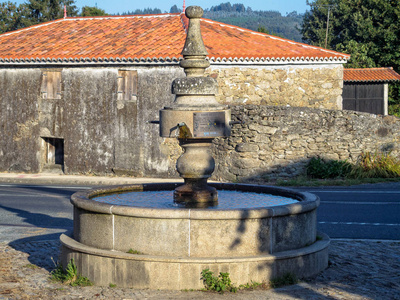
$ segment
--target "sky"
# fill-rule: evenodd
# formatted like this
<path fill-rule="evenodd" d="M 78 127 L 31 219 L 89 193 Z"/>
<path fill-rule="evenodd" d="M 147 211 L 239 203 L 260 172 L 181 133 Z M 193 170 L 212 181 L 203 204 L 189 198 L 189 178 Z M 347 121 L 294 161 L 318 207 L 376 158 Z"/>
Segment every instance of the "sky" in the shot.
<path fill-rule="evenodd" d="M 279 11 L 283 16 L 290 12 L 295 11 L 299 13 L 303 13 L 310 7 L 306 4 L 306 0 L 226 0 L 186 0 L 186 6 L 196 5 L 200 6 L 204 9 L 224 3 L 229 2 L 232 4 L 239 3 L 243 4 L 246 8 L 250 7 L 254 10 L 270 10 Z M 169 12 L 171 7 L 176 4 L 178 8 L 182 8 L 183 4 L 183 0 L 160 0 L 140 1 L 118 0 L 75 0 L 76 6 L 80 9 L 84 6 L 96 6 L 99 8 L 103 9 L 110 14 L 121 13 L 129 11 L 135 11 L 136 9 L 153 8 L 159 8 L 163 12 Z M 16 2 L 19 4 L 28 1 L 22 0 L 11 0 L 11 2 Z"/>

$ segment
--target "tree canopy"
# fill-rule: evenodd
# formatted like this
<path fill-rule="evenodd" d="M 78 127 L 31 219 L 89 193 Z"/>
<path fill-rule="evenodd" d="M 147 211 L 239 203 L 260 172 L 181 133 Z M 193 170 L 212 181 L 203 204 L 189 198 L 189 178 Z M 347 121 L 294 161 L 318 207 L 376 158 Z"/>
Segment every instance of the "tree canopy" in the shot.
<path fill-rule="evenodd" d="M 18 6 L 14 3 L 10 2 L 0 3 L 0 33 L 19 29 L 28 26 L 24 16 L 27 12 L 27 8 L 25 4 L 22 4 Z"/>
<path fill-rule="evenodd" d="M 104 16 L 108 15 L 105 11 L 105 10 L 95 7 L 85 6 L 82 9 L 81 16 Z"/>
<path fill-rule="evenodd" d="M 78 16 L 78 10 L 74 3 L 74 0 L 30 0 L 17 6 L 17 3 L 8 2 L 0 3 L 0 33 L 18 29 L 44 22 L 62 18 L 64 15 L 64 5 L 66 5 L 68 16 Z"/>
<path fill-rule="evenodd" d="M 179 13 L 182 11 L 176 6 L 178 5 L 173 5 L 170 9 L 170 13 Z"/>
<path fill-rule="evenodd" d="M 254 11 L 249 7 L 245 8 L 243 4 L 231 4 L 229 1 L 216 6 L 214 6 L 209 9 L 205 9 L 204 13 L 204 17 L 213 20 L 249 29 L 256 31 L 260 28 L 265 28 L 263 32 L 297 41 L 301 41 L 301 35 L 297 28 L 301 24 L 303 16 L 294 11 L 283 17 L 279 11 Z"/>
<path fill-rule="evenodd" d="M 26 15 L 24 17 L 31 25 L 54 20 L 62 18 L 64 15 L 64 4 L 67 9 L 67 15 L 71 17 L 72 16 L 78 16 L 78 10 L 75 4 L 74 0 L 29 0 L 26 4 L 27 10 L 25 11 Z"/>
<path fill-rule="evenodd" d="M 330 14 L 328 40 L 328 44 L 327 48 L 348 53 L 352 56 L 347 66 L 357 67 L 393 66 L 398 72 L 400 68 L 400 1 L 396 0 L 317 0 L 310 3 L 310 10 L 305 13 L 302 26 L 300 30 L 303 36 L 303 41 L 310 44 L 324 47 L 327 22 L 328 6 L 330 6 Z"/>

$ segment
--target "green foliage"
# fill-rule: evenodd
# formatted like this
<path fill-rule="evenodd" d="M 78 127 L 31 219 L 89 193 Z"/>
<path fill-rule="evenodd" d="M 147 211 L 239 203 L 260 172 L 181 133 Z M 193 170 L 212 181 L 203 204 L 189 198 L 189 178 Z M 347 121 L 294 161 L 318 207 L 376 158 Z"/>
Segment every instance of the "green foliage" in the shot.
<path fill-rule="evenodd" d="M 130 11 L 124 12 L 120 15 L 138 15 L 155 14 L 160 14 L 162 13 L 160 9 L 156 8 L 152 9 L 153 8 L 146 8 L 142 10 L 141 9 L 137 9 L 134 11 Z"/>
<path fill-rule="evenodd" d="M 277 36 L 284 37 L 278 34 L 273 32 L 268 32 L 270 31 L 263 26 L 259 26 L 257 30 L 259 32 L 268 34 Z"/>
<path fill-rule="evenodd" d="M 109 286 L 110 288 L 114 288 L 118 285 L 111 283 L 110 283 Z"/>
<path fill-rule="evenodd" d="M 260 283 L 251 281 L 251 283 L 243 284 L 239 285 L 239 289 L 241 290 L 245 289 L 243 290 L 252 290 L 256 289 L 260 287 L 264 287 L 265 285 L 265 283 Z"/>
<path fill-rule="evenodd" d="M 23 267 L 31 269 L 35 270 L 33 269 L 38 269 L 40 268 L 36 265 L 32 264 L 28 264 Z"/>
<path fill-rule="evenodd" d="M 14 3 L 8 2 L 0 3 L 0 33 L 15 30 L 40 23 L 62 18 L 64 15 L 64 5 L 67 5 L 67 16 L 77 16 L 78 10 L 74 3 L 74 0 L 30 0 L 25 3 L 23 3 L 18 6 Z"/>
<path fill-rule="evenodd" d="M 333 160 L 329 161 L 325 161 L 319 158 L 312 158 L 307 166 L 307 175 L 312 178 L 324 179 L 335 178 L 339 177 L 348 179 L 355 178 L 353 179 L 374 178 L 393 178 L 400 177 L 400 160 L 393 157 L 390 153 L 380 152 L 370 153 L 372 152 L 362 152 L 360 155 L 356 163 L 353 165 L 345 161 L 339 161 Z"/>
<path fill-rule="evenodd" d="M 176 6 L 178 5 L 173 5 L 170 9 L 170 13 L 179 13 L 182 11 Z"/>
<path fill-rule="evenodd" d="M 77 273 L 77 268 L 75 264 L 73 259 L 71 259 L 71 260 L 68 264 L 65 270 L 63 268 L 61 264 L 57 265 L 56 269 L 51 272 L 51 279 L 55 281 L 56 281 L 73 286 L 89 286 L 93 285 L 88 278 L 82 276 Z"/>
<path fill-rule="evenodd" d="M 360 154 L 356 164 L 352 168 L 351 172 L 349 173 L 349 177 L 354 178 L 393 178 L 400 177 L 400 160 L 393 157 L 390 153 L 378 152 L 372 153 L 368 152 L 364 152 Z"/>
<path fill-rule="evenodd" d="M 135 250 L 134 251 L 131 247 L 127 252 L 127 253 L 132 254 L 142 255 L 143 253 L 139 251 Z"/>
<path fill-rule="evenodd" d="M 209 10 L 214 12 L 218 11 L 233 12 L 237 12 L 242 13 L 246 11 L 246 10 L 243 4 L 233 4 L 232 6 L 230 2 L 225 2 L 227 3 L 222 3 L 219 5 L 211 7 Z"/>
<path fill-rule="evenodd" d="M 256 31 L 260 28 L 268 28 L 269 33 L 265 32 L 266 33 L 297 41 L 301 41 L 301 36 L 297 27 L 301 24 L 303 15 L 294 11 L 283 17 L 280 12 L 274 11 L 254 11 L 249 7 L 245 8 L 243 4 L 231 4 L 228 2 L 210 8 L 205 10 L 204 14 L 204 18 L 206 18 L 225 23 L 249 29 Z"/>
<path fill-rule="evenodd" d="M 333 160 L 325 161 L 320 158 L 313 158 L 309 162 L 307 166 L 307 175 L 313 178 L 317 178 L 324 179 L 342 177 L 346 176 L 351 170 L 351 164 L 346 161 L 341 161 Z"/>
<path fill-rule="evenodd" d="M 292 273 L 288 273 L 280 277 L 276 278 L 270 281 L 270 286 L 273 288 L 278 288 L 284 286 L 296 284 L 298 281 L 295 275 L 291 274 Z"/>
<path fill-rule="evenodd" d="M 276 183 L 277 186 L 307 186 L 311 187 L 320 186 L 349 186 L 363 184 L 372 184 L 386 182 L 396 182 L 400 181 L 400 177 L 394 178 L 360 178 L 358 179 L 346 177 L 347 178 L 323 179 L 311 179 L 305 176 L 300 176 L 287 180 L 278 180 Z"/>
<path fill-rule="evenodd" d="M 104 16 L 108 15 L 105 11 L 105 10 L 95 7 L 85 6 L 82 9 L 81 16 Z"/>
<path fill-rule="evenodd" d="M 30 0 L 26 3 L 27 9 L 27 13 L 24 17 L 31 23 L 28 25 L 32 25 L 45 22 L 63 18 L 64 14 L 64 5 L 66 5 L 67 10 L 67 14 L 69 17 L 78 16 L 78 10 L 75 4 L 74 0 Z"/>
<path fill-rule="evenodd" d="M 232 292 L 236 292 L 237 291 L 237 287 L 233 286 L 231 282 L 231 280 L 229 276 L 229 273 L 226 273 L 220 272 L 219 276 L 217 277 L 213 275 L 213 272 L 208 269 L 204 269 L 201 273 L 202 277 L 200 278 L 203 280 L 206 290 L 215 291 L 220 293 L 224 293 L 226 291 Z"/>
<path fill-rule="evenodd" d="M 400 118 L 400 104 L 391 104 L 393 105 L 389 105 L 388 110 L 388 114 L 391 115 L 395 116 Z"/>
<path fill-rule="evenodd" d="M 269 34 L 269 30 L 267 29 L 263 26 L 259 26 L 257 30 L 259 32 Z"/>
<path fill-rule="evenodd" d="M 346 63 L 346 68 L 371 68 L 376 67 L 375 61 L 370 57 L 368 56 L 369 46 L 368 44 L 359 43 L 351 39 L 346 45 L 341 43 L 337 45 L 336 50 L 345 53 L 350 54 L 351 56 L 347 64 Z"/>
<path fill-rule="evenodd" d="M 16 3 L 8 2 L 0 3 L 0 34 L 5 32 L 19 29 L 27 26 L 27 21 L 23 18 L 27 13 L 27 6 L 24 4 L 17 6 Z"/>

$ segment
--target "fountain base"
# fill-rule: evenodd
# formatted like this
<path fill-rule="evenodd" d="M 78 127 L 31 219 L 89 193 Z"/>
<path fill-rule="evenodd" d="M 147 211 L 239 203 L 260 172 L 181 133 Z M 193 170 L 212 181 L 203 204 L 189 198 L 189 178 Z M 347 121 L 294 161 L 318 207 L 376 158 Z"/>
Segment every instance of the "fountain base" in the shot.
<path fill-rule="evenodd" d="M 313 276 L 327 267 L 329 238 L 321 233 L 316 233 L 316 210 L 320 201 L 317 196 L 274 187 L 234 184 L 220 184 L 210 183 L 212 187 L 217 189 L 243 192 L 264 193 L 296 199 L 295 203 L 275 206 L 253 206 L 253 208 L 221 209 L 161 208 L 127 206 L 104 203 L 94 200 L 96 196 L 129 192 L 174 190 L 177 184 L 148 184 L 101 188 L 74 194 L 71 199 L 74 209 L 74 228 L 73 237 L 61 236 L 62 250 L 61 261 L 64 268 L 72 258 L 75 262 L 79 273 L 89 278 L 94 284 L 106 286 L 112 283 L 120 287 L 160 289 L 202 289 L 201 271 L 208 268 L 215 273 L 228 272 L 235 285 L 266 281 L 290 273 L 300 278 Z M 127 254 L 129 249 L 135 250 L 143 254 Z"/>
<path fill-rule="evenodd" d="M 299 278 L 315 276 L 328 266 L 328 247 L 330 242 L 327 235 L 318 232 L 320 239 L 310 246 L 295 250 L 285 251 L 279 253 L 245 257 L 216 258 L 212 257 L 192 258 L 187 258 L 176 256 L 161 256 L 139 255 L 109 250 L 104 250 L 84 245 L 65 235 L 61 235 L 62 253 L 62 262 L 64 266 L 73 258 L 79 273 L 88 278 L 98 286 L 108 286 L 112 283 L 121 288 L 175 290 L 203 289 L 204 285 L 201 279 L 201 271 L 208 268 L 215 274 L 222 272 L 228 272 L 233 284 L 237 285 L 255 282 L 266 282 L 284 276 L 289 273 Z"/>

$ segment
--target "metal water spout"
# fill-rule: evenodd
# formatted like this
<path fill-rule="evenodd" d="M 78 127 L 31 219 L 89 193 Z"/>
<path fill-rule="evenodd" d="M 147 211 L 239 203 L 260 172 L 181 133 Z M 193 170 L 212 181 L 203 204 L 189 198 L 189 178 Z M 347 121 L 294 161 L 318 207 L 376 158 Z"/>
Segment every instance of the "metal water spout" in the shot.
<path fill-rule="evenodd" d="M 203 14 L 203 8 L 196 6 L 191 6 L 186 9 L 185 13 L 189 20 L 189 24 L 186 41 L 182 53 L 184 59 L 179 63 L 186 73 L 186 77 L 175 79 L 172 84 L 172 93 L 176 95 L 173 105 L 164 108 L 160 112 L 160 137 L 174 137 L 172 133 L 178 131 L 177 137 L 184 152 L 177 161 L 177 171 L 184 180 L 184 184 L 174 190 L 174 202 L 182 203 L 189 207 L 206 207 L 218 204 L 218 194 L 215 188 L 208 185 L 207 181 L 214 171 L 215 162 L 210 152 L 213 138 L 230 136 L 230 109 L 218 103 L 215 97 L 218 90 L 218 84 L 214 78 L 204 76 L 205 69 L 211 65 L 206 59 L 207 52 L 202 39 L 200 28 L 200 19 Z"/>

